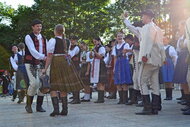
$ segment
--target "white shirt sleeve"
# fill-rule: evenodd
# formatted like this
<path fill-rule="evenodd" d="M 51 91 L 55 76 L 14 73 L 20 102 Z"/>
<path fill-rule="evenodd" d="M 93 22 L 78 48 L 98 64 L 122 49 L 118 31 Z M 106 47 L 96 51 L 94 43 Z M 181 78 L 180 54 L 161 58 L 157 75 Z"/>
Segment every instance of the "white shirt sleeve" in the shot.
<path fill-rule="evenodd" d="M 130 50 L 131 49 L 128 43 L 125 43 L 124 48 L 125 49 Z"/>
<path fill-rule="evenodd" d="M 18 66 L 15 61 L 12 57 L 10 57 L 10 61 L 12 66 L 15 71 L 17 71 L 18 67 Z"/>
<path fill-rule="evenodd" d="M 56 42 L 54 38 L 52 38 L 48 41 L 47 46 L 47 53 L 54 53 L 55 48 L 55 44 Z"/>
<path fill-rule="evenodd" d="M 140 38 L 141 34 L 140 36 L 140 30 L 139 32 L 140 28 L 138 27 L 136 27 L 132 25 L 128 19 L 125 19 L 124 22 L 126 26 L 127 26 L 129 30 L 139 38 Z"/>
<path fill-rule="evenodd" d="M 80 50 L 78 46 L 76 46 L 73 50 L 69 50 L 68 54 L 72 57 L 71 58 L 78 54 Z"/>
<path fill-rule="evenodd" d="M 93 60 L 94 59 L 90 59 L 90 52 L 87 52 L 86 55 L 86 62 L 92 62 Z"/>
<path fill-rule="evenodd" d="M 176 51 L 174 47 L 172 46 L 170 46 L 169 49 L 169 54 L 172 58 L 174 65 L 176 65 L 177 60 L 178 56 Z"/>
<path fill-rule="evenodd" d="M 44 54 L 40 53 L 37 51 L 31 38 L 28 34 L 25 38 L 25 41 L 26 45 L 28 48 L 31 54 L 34 58 L 39 60 L 43 60 L 45 56 Z"/>
<path fill-rule="evenodd" d="M 106 51 L 104 47 L 101 47 L 98 52 L 99 54 L 105 57 Z"/>
<path fill-rule="evenodd" d="M 114 46 L 112 50 L 112 55 L 115 56 L 116 56 L 116 52 L 115 48 L 117 47 Z"/>

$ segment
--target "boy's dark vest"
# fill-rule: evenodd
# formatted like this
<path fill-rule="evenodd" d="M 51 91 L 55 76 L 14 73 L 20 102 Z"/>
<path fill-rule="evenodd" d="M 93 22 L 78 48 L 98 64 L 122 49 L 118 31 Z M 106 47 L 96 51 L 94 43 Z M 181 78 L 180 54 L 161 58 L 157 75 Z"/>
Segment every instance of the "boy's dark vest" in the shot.
<path fill-rule="evenodd" d="M 26 45 L 25 51 L 25 53 L 24 62 L 27 63 L 34 65 L 36 65 L 40 64 L 40 60 L 35 59 L 31 54 L 27 46 Z M 29 35 L 33 41 L 34 45 L 36 50 L 39 51 L 39 41 L 35 35 L 33 34 L 35 33 L 33 33 L 29 34 Z M 44 36 L 42 36 L 43 40 L 42 38 L 43 51 L 43 55 L 44 53 L 46 57 L 46 40 Z M 24 43 L 26 44 L 26 42 Z"/>

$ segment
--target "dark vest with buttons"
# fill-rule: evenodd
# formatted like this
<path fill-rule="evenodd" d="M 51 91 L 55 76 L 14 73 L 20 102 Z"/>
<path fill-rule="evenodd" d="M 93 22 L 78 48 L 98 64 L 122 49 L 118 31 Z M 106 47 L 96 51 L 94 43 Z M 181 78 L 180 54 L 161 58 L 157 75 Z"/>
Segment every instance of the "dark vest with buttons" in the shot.
<path fill-rule="evenodd" d="M 80 65 L 79 67 L 80 61 L 80 51 L 79 52 L 79 53 L 72 57 L 72 60 L 74 64 L 76 69 L 79 70 L 80 70 Z M 70 49 L 71 51 L 74 50 L 75 47 L 79 45 L 71 45 Z M 79 49 L 80 50 L 80 47 Z"/>
<path fill-rule="evenodd" d="M 27 46 L 25 48 L 25 53 L 24 62 L 27 63 L 34 65 L 36 65 L 40 64 L 40 60 L 35 59 L 30 52 Z M 35 33 L 33 33 L 29 34 L 29 35 L 33 41 L 34 45 L 36 50 L 39 51 L 39 41 L 35 35 L 33 34 Z M 46 40 L 44 36 L 42 34 L 42 39 L 43 51 L 43 55 L 44 53 L 46 57 Z"/>

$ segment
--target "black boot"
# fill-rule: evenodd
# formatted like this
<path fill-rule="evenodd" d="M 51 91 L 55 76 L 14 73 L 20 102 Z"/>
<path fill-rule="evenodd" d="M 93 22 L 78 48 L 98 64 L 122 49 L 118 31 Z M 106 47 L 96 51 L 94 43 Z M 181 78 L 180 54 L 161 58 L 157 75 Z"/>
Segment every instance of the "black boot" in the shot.
<path fill-rule="evenodd" d="M 158 110 L 161 111 L 162 109 L 162 103 L 161 92 L 159 96 L 159 101 Z"/>
<path fill-rule="evenodd" d="M 187 104 L 183 109 L 182 107 L 181 111 L 186 111 L 190 109 L 190 95 L 188 95 L 190 94 L 186 95 L 186 100 Z"/>
<path fill-rule="evenodd" d="M 27 95 L 27 99 L 25 108 L 28 113 L 33 113 L 31 105 L 32 105 L 34 96 L 31 96 Z"/>
<path fill-rule="evenodd" d="M 52 113 L 49 115 L 53 117 L 60 114 L 59 111 L 59 101 L 58 97 L 52 97 L 51 100 L 52 100 L 52 104 L 54 109 Z"/>
<path fill-rule="evenodd" d="M 15 98 L 16 100 L 17 94 L 17 90 L 14 90 L 13 95 L 12 101 L 14 102 Z"/>
<path fill-rule="evenodd" d="M 138 104 L 137 97 L 137 93 L 138 91 L 134 89 L 132 94 L 131 97 L 132 95 L 131 100 L 130 99 L 128 103 L 125 104 L 128 105 Z"/>
<path fill-rule="evenodd" d="M 22 91 L 18 92 L 18 97 L 19 99 L 17 103 L 20 104 L 22 102 L 23 102 L 25 95 L 25 91 L 24 90 L 20 90 Z"/>
<path fill-rule="evenodd" d="M 102 90 L 98 90 L 98 100 L 93 103 L 104 103 L 104 91 Z"/>
<path fill-rule="evenodd" d="M 166 98 L 163 100 L 168 100 L 169 94 L 169 88 L 165 88 L 165 90 Z"/>
<path fill-rule="evenodd" d="M 81 103 L 80 98 L 80 92 L 79 91 L 75 91 L 74 93 L 73 91 L 73 101 L 70 102 L 70 104 L 80 104 Z"/>
<path fill-rule="evenodd" d="M 163 100 L 172 100 L 172 93 L 173 89 L 171 88 L 166 88 L 166 98 Z"/>
<path fill-rule="evenodd" d="M 152 114 L 157 115 L 159 110 L 160 105 L 160 101 L 159 103 L 160 99 L 160 96 L 158 95 L 152 94 Z"/>
<path fill-rule="evenodd" d="M 136 104 L 136 107 L 143 107 L 144 106 L 143 99 L 140 103 Z"/>
<path fill-rule="evenodd" d="M 142 101 L 142 96 L 140 90 L 137 90 L 137 101 Z"/>
<path fill-rule="evenodd" d="M 68 113 L 68 104 L 67 97 L 61 97 L 62 103 L 62 110 L 60 114 L 61 115 L 66 116 Z"/>
<path fill-rule="evenodd" d="M 123 104 L 123 91 L 118 91 L 119 95 L 119 102 L 116 104 Z"/>
<path fill-rule="evenodd" d="M 176 98 L 176 100 L 180 100 L 184 99 L 184 90 L 181 90 L 181 97 L 180 98 Z"/>
<path fill-rule="evenodd" d="M 37 100 L 36 111 L 39 112 L 45 112 L 47 111 L 42 108 L 43 100 L 44 96 L 37 96 Z"/>
<path fill-rule="evenodd" d="M 133 88 L 129 88 L 129 95 L 128 100 L 131 100 L 132 98 L 134 89 Z"/>
<path fill-rule="evenodd" d="M 187 106 L 189 106 L 189 109 L 188 109 L 182 113 L 185 115 L 190 115 L 190 94 L 189 94 L 187 95 L 186 96 Z"/>
<path fill-rule="evenodd" d="M 150 96 L 148 95 L 142 95 L 143 99 L 144 107 L 142 111 L 135 114 L 138 115 L 152 115 L 152 107 L 150 101 Z"/>
<path fill-rule="evenodd" d="M 128 96 L 128 89 L 127 91 L 123 91 L 123 104 L 127 104 L 129 99 Z"/>

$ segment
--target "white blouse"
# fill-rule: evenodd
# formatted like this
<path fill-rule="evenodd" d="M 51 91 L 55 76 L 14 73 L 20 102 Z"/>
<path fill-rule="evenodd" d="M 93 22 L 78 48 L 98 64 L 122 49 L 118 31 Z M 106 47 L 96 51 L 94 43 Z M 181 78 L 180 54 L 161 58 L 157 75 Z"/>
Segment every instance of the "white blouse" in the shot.
<path fill-rule="evenodd" d="M 114 48 L 120 49 L 123 45 L 125 43 L 124 48 L 125 49 L 130 50 L 130 47 L 128 43 L 126 43 L 124 41 L 120 44 L 118 44 L 120 43 L 116 44 L 116 46 L 114 46 L 112 51 L 112 55 L 116 56 L 116 49 Z"/>
<path fill-rule="evenodd" d="M 169 47 L 169 55 L 170 55 L 170 57 L 172 57 L 172 59 L 175 66 L 176 63 L 177 62 L 177 58 L 178 58 L 177 52 L 176 51 L 175 48 L 172 46 L 171 45 L 164 46 L 165 51 Z M 170 46 L 170 47 L 169 46 Z"/>

